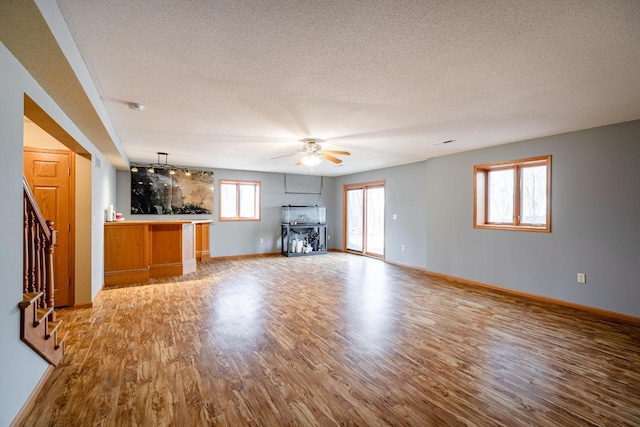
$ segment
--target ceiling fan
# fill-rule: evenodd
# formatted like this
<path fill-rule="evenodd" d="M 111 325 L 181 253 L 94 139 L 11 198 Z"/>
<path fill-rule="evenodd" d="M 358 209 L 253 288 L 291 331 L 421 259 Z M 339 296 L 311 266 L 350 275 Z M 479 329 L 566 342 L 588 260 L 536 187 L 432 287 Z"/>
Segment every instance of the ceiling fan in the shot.
<path fill-rule="evenodd" d="M 338 155 L 349 156 L 351 152 L 345 151 L 327 150 L 323 150 L 320 145 L 324 140 L 313 138 L 306 138 L 299 141 L 305 145 L 298 151 L 304 153 L 303 157 L 294 164 L 297 165 L 305 165 L 310 167 L 314 167 L 321 163 L 323 159 L 331 162 L 335 164 L 341 164 L 342 160 L 333 156 Z M 293 155 L 296 153 L 292 154 L 272 158 L 272 160 Z"/>

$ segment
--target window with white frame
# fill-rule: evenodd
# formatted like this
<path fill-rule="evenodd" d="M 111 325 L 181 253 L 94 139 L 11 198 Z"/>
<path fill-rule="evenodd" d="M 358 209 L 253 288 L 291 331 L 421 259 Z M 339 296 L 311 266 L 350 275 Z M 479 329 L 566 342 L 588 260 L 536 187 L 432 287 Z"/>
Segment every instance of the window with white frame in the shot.
<path fill-rule="evenodd" d="M 248 181 L 242 181 L 220 180 L 219 217 L 220 221 L 260 221 L 260 182 Z"/>

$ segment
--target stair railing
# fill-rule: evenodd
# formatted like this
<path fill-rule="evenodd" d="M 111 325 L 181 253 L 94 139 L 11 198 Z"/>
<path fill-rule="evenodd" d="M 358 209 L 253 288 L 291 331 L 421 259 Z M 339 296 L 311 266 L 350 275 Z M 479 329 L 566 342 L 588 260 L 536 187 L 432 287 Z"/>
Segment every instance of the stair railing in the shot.
<path fill-rule="evenodd" d="M 54 289 L 54 261 L 53 256 L 56 243 L 56 233 L 53 222 L 45 220 L 36 202 L 32 192 L 25 178 L 23 178 L 23 184 L 24 194 L 23 198 L 24 204 L 23 269 L 24 274 L 23 287 L 23 293 L 43 293 L 37 303 L 37 308 L 43 309 L 55 306 Z"/>

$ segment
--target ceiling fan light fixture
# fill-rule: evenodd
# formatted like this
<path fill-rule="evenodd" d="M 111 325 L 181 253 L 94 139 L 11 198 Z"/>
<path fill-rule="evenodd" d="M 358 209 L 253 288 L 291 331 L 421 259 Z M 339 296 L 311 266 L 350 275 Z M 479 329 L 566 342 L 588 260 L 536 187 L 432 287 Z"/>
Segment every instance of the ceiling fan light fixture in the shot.
<path fill-rule="evenodd" d="M 316 166 L 320 164 L 325 160 L 337 165 L 342 163 L 342 160 L 333 155 L 344 155 L 348 156 L 352 154 L 347 151 L 327 150 L 323 150 L 320 145 L 323 140 L 312 138 L 306 138 L 299 141 L 305 145 L 297 152 L 303 153 L 303 157 L 298 160 L 295 164 L 297 166 L 304 165 L 308 167 L 312 170 Z M 289 155 L 273 157 L 272 160 L 289 156 Z"/>
<path fill-rule="evenodd" d="M 311 168 L 316 166 L 322 162 L 321 158 L 314 154 L 306 154 L 301 160 L 302 164 Z"/>

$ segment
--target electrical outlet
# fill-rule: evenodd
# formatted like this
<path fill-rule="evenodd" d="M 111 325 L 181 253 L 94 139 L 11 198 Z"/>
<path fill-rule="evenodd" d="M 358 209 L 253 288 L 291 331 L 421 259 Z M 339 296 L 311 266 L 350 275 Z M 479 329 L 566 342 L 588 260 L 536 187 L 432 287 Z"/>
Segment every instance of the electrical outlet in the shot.
<path fill-rule="evenodd" d="M 582 284 L 586 284 L 586 274 L 584 273 L 577 273 L 577 282 Z"/>
<path fill-rule="evenodd" d="M 262 238 L 260 238 L 260 243 L 264 243 L 264 239 Z"/>
<path fill-rule="evenodd" d="M 331 238 L 331 237 L 329 234 L 327 237 L 327 240 L 330 240 Z"/>
<path fill-rule="evenodd" d="M 393 220 L 397 220 L 397 214 L 393 213 L 395 214 L 392 214 L 392 218 Z"/>
<path fill-rule="evenodd" d="M 401 248 L 402 252 L 405 252 L 406 250 L 406 246 L 404 245 L 403 244 Z"/>

